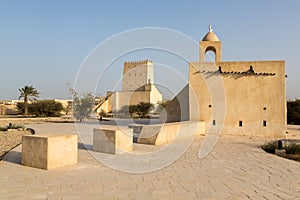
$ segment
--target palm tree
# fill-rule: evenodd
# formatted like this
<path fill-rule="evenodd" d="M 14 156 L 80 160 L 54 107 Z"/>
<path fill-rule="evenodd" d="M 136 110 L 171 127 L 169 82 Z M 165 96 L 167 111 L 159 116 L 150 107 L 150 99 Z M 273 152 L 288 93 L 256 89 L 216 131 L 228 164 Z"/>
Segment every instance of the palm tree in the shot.
<path fill-rule="evenodd" d="M 24 114 L 27 115 L 28 115 L 28 101 L 32 101 L 37 99 L 35 98 L 40 96 L 38 95 L 40 94 L 32 85 L 30 86 L 27 85 L 23 88 L 19 89 L 20 94 L 19 99 L 23 98 L 24 100 L 24 107 L 25 109 Z"/>

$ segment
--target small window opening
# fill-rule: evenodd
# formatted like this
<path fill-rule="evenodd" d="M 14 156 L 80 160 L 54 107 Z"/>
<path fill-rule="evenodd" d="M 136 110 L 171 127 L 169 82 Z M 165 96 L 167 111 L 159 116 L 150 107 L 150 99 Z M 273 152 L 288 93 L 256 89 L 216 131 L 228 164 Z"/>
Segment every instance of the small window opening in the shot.
<path fill-rule="evenodd" d="M 239 127 L 242 127 L 243 123 L 242 121 L 239 121 Z"/>
<path fill-rule="evenodd" d="M 266 127 L 267 125 L 267 121 L 265 119 L 263 122 L 263 126 Z"/>
<path fill-rule="evenodd" d="M 209 109 L 210 108 L 213 106 L 209 105 Z"/>
<path fill-rule="evenodd" d="M 216 120 L 213 120 L 213 123 L 211 124 L 216 125 Z"/>
<path fill-rule="evenodd" d="M 263 110 L 266 110 L 266 107 L 264 107 Z"/>

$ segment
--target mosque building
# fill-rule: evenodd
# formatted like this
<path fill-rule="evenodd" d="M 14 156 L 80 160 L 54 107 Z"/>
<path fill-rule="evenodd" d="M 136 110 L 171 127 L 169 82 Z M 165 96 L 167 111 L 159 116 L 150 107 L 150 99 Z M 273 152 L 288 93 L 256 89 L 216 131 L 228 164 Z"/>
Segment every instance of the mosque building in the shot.
<path fill-rule="evenodd" d="M 286 131 L 286 85 L 285 60 L 267 61 L 222 61 L 222 43 L 209 25 L 209 32 L 205 35 L 200 43 L 200 62 L 189 62 L 189 83 L 171 102 L 166 109 L 165 115 L 161 117 L 163 121 L 167 122 L 190 121 L 200 121 L 205 122 L 205 128 L 207 132 L 211 131 L 213 127 L 218 127 L 222 129 L 222 134 L 245 135 L 253 135 L 271 137 L 281 137 L 285 135 Z M 215 60 L 211 62 L 205 61 L 205 56 L 208 51 L 212 51 L 215 56 Z"/>

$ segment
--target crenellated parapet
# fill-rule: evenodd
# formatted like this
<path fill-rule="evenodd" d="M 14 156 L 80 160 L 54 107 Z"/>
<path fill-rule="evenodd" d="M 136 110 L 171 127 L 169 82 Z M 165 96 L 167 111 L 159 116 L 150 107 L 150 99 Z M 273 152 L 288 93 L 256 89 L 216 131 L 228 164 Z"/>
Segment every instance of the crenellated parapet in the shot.
<path fill-rule="evenodd" d="M 126 64 L 130 64 L 139 65 L 144 64 L 153 63 L 151 60 L 147 59 L 146 60 L 132 61 L 126 61 L 125 60 L 124 65 Z"/>

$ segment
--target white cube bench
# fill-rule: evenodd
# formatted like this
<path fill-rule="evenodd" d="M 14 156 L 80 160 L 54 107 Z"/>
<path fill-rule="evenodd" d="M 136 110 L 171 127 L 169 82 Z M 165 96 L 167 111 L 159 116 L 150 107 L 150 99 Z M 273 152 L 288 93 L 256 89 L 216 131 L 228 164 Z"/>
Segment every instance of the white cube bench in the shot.
<path fill-rule="evenodd" d="M 44 169 L 51 169 L 77 163 L 78 145 L 78 136 L 74 134 L 70 135 L 28 135 L 22 136 L 22 164 L 27 166 Z"/>
<path fill-rule="evenodd" d="M 114 154 L 122 152 L 126 152 L 134 150 L 133 149 L 133 135 L 132 131 L 130 132 L 125 132 L 121 130 L 105 129 L 94 129 L 93 132 L 93 150 L 98 152 Z"/>

